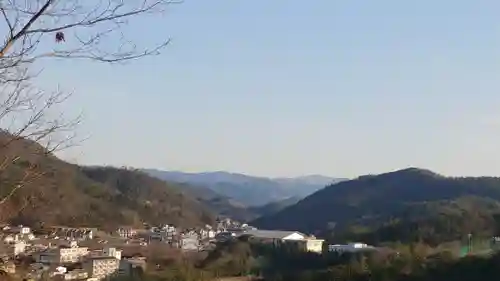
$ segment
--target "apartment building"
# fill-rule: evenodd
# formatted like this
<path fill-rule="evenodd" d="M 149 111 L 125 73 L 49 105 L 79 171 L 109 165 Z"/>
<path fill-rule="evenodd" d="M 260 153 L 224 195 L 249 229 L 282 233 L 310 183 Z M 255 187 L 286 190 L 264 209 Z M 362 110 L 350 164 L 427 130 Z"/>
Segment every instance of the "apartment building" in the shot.
<path fill-rule="evenodd" d="M 88 248 L 86 247 L 72 246 L 74 247 L 61 246 L 60 248 L 48 249 L 35 255 L 35 260 L 40 263 L 45 264 L 66 264 L 79 262 L 83 260 L 89 253 Z"/>
<path fill-rule="evenodd" d="M 119 236 L 123 238 L 131 238 L 136 236 L 137 234 L 137 230 L 130 228 L 118 228 L 116 232 L 118 235 Z"/>
<path fill-rule="evenodd" d="M 113 257 L 95 257 L 87 259 L 84 263 L 83 267 L 90 277 L 95 278 L 100 280 L 110 276 L 118 272 L 120 262 L 121 261 Z"/>

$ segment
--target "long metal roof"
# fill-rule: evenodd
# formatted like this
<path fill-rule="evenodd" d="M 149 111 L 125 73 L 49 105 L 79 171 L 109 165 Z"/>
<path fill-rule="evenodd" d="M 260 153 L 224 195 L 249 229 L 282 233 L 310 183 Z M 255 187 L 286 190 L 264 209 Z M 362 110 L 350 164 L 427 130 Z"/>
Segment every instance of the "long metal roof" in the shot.
<path fill-rule="evenodd" d="M 306 235 L 296 231 L 290 231 L 270 230 L 249 230 L 244 232 L 240 233 L 240 237 L 242 235 L 249 235 L 257 238 L 270 239 L 283 239 L 293 234 L 298 234 L 304 237 L 305 239 Z"/>

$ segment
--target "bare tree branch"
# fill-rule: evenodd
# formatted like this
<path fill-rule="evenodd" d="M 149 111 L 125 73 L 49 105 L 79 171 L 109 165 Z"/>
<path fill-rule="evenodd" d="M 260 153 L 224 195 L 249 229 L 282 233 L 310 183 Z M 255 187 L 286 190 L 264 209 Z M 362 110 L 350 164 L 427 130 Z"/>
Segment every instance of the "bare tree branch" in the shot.
<path fill-rule="evenodd" d="M 0 207 L 15 195 L 21 189 L 31 184 L 44 175 L 44 171 L 37 164 L 57 151 L 72 146 L 76 140 L 75 129 L 81 121 L 79 116 L 70 119 L 59 113 L 59 106 L 71 96 L 60 91 L 46 92 L 30 85 L 26 77 L 19 76 L 19 81 L 4 82 L 0 90 L 0 126 L 2 130 L 0 134 L 0 176 L 12 174 L 11 167 L 16 166 L 21 161 L 27 161 L 28 165 L 21 168 L 23 176 L 15 179 L 15 183 L 11 182 L 12 186 L 5 186 L 0 182 Z"/>
<path fill-rule="evenodd" d="M 74 59 L 86 59 L 99 62 L 114 63 L 159 54 L 170 42 L 170 38 L 162 38 L 151 46 L 140 47 L 132 40 L 127 39 L 125 26 L 141 17 L 161 14 L 167 6 L 181 2 L 169 0 L 32 0 L 28 1 L 12 0 L 0 0 L 0 35 L 5 39 L 0 45 L 0 209 L 21 190 L 30 185 L 45 174 L 38 164 L 45 157 L 50 157 L 56 151 L 75 145 L 78 141 L 75 135 L 75 128 L 81 121 L 80 115 L 73 119 L 61 114 L 59 106 L 67 100 L 70 95 L 59 90 L 53 91 L 45 91 L 33 84 L 33 78 L 38 74 L 33 72 L 33 64 L 40 60 L 53 58 Z M 3 174 L 9 174 L 10 168 L 23 165 L 23 175 L 16 178 L 16 182 L 10 182 L 6 185 L 1 182 Z M 32 155 L 27 155 L 23 147 L 28 140 L 39 144 L 39 149 Z"/>
<path fill-rule="evenodd" d="M 155 55 L 170 42 L 168 38 L 152 47 L 140 49 L 123 35 L 123 27 L 139 16 L 161 13 L 167 5 L 179 3 L 181 1 L 163 0 L 65 0 L 38 0 L 18 2 L 14 0 L 1 0 L 0 7 L 8 34 L 6 35 L 5 43 L 0 44 L 0 58 L 23 56 L 23 62 L 32 62 L 38 58 L 45 57 L 70 58 L 82 58 L 106 62 L 113 62 L 134 59 L 145 56 Z M 63 32 L 64 41 L 49 50 L 40 46 L 40 42 L 49 42 L 54 39 L 54 34 Z M 107 51 L 103 50 L 103 45 L 112 45 L 117 49 Z M 113 44 L 103 44 L 105 43 L 113 42 Z M 82 40 L 82 36 L 88 39 Z M 69 39 L 67 35 L 72 35 Z"/>

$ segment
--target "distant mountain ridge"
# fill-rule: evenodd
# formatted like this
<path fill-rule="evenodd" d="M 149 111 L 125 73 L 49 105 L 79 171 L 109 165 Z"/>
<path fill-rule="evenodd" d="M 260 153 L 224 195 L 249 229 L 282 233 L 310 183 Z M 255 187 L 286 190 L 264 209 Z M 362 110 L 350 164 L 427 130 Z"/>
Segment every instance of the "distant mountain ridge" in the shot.
<path fill-rule="evenodd" d="M 347 179 L 334 178 L 321 175 L 305 175 L 307 176 L 302 176 L 290 178 L 273 178 L 273 180 L 283 183 L 304 184 L 317 185 L 321 185 L 326 186 L 336 182 L 339 182 L 341 180 L 345 180 Z"/>
<path fill-rule="evenodd" d="M 346 179 L 333 178 L 319 175 L 315 175 L 292 178 L 272 178 L 260 177 L 222 171 L 195 173 L 190 173 L 174 171 L 165 171 L 154 169 L 143 169 L 143 171 L 153 176 L 166 181 L 205 187 L 219 194 L 235 200 L 247 206 L 260 206 L 294 197 L 303 198 L 323 188 L 327 185 L 339 182 Z"/>

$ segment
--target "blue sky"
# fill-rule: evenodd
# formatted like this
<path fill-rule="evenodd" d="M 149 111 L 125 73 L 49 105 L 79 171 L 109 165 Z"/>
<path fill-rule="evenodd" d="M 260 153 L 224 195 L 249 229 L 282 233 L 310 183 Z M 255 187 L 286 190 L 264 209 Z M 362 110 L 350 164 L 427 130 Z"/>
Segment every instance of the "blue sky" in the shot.
<path fill-rule="evenodd" d="M 288 176 L 315 174 L 350 177 L 362 174 L 383 172 L 413 166 L 431 169 L 449 175 L 500 175 L 500 18 L 500 2 L 492 0 L 462 1 L 458 0 L 420 1 L 256 0 L 252 1 L 232 0 L 186 0 L 183 4 L 173 6 L 162 18 L 137 20 L 127 31 L 129 37 L 140 42 L 153 44 L 166 37 L 172 37 L 172 43 L 161 55 L 121 66 L 113 66 L 84 62 L 47 62 L 42 78 L 44 87 L 60 86 L 76 93 L 65 109 L 69 113 L 84 111 L 85 120 L 78 133 L 91 136 L 80 146 L 60 153 L 64 159 L 82 164 L 106 164 L 190 171 L 223 170 L 268 176 Z"/>

